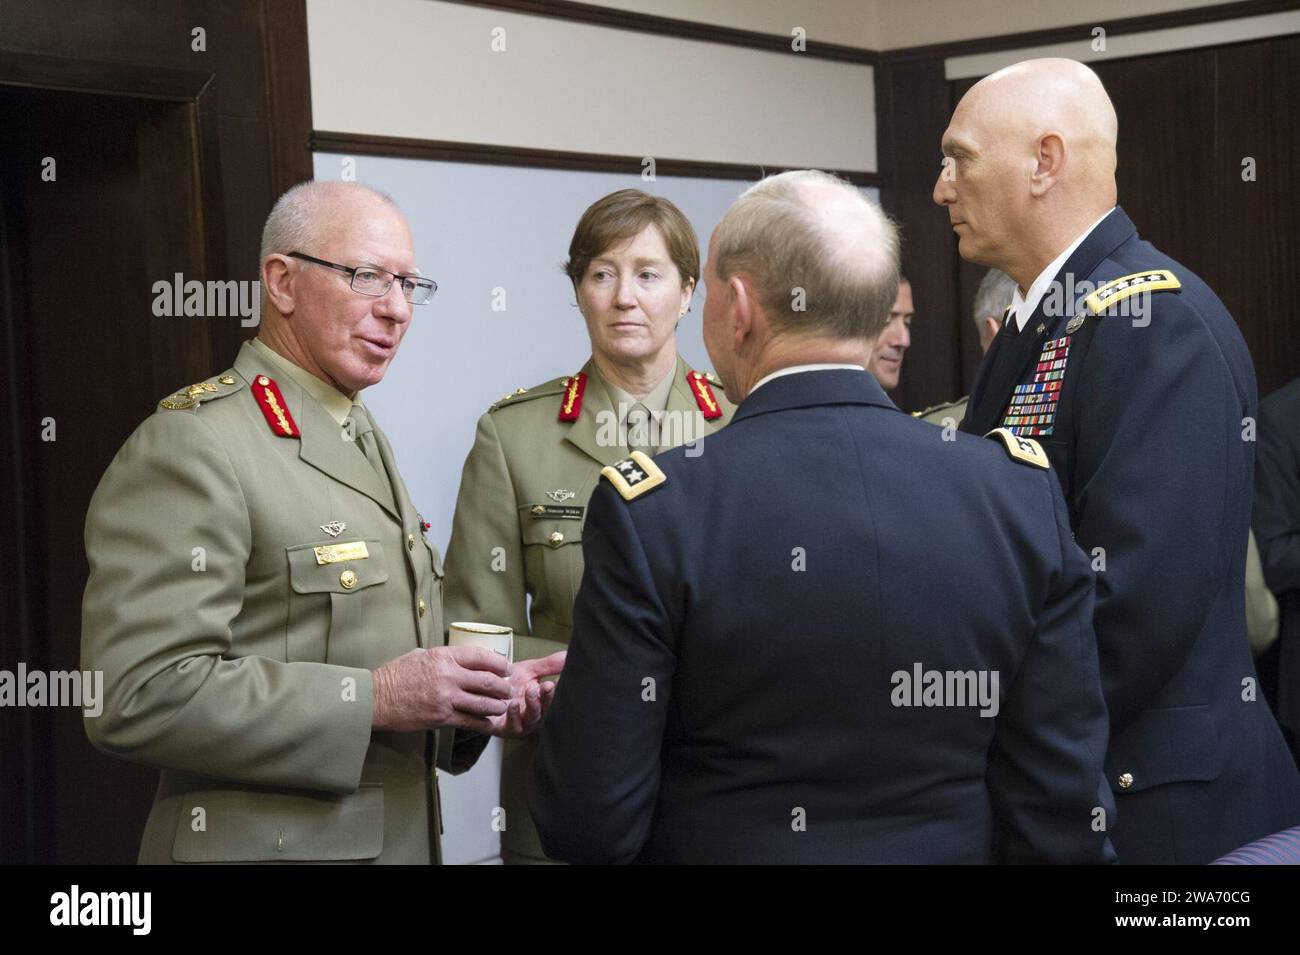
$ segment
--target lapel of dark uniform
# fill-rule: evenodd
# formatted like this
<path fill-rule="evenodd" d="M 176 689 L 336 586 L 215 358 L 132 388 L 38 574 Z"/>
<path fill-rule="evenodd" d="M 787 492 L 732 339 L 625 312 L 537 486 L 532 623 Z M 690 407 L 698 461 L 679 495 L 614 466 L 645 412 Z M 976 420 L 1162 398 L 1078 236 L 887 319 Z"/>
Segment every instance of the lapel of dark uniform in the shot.
<path fill-rule="evenodd" d="M 1032 364 L 1042 353 L 1043 345 L 1064 335 L 1064 329 L 1074 313 L 1077 291 L 1072 297 L 1066 294 L 1091 275 L 1102 261 L 1137 230 L 1121 208 L 1117 208 L 1099 223 L 1064 263 L 1019 334 L 1013 338 L 1000 331 L 983 363 L 977 376 L 978 391 L 973 388 L 970 409 L 962 428 L 972 433 L 984 434 L 1000 425 L 1012 400 L 1016 386 L 1032 376 Z M 1049 305 L 1061 313 L 1049 317 L 1044 312 Z M 999 339 L 1009 339 L 999 348 Z"/>

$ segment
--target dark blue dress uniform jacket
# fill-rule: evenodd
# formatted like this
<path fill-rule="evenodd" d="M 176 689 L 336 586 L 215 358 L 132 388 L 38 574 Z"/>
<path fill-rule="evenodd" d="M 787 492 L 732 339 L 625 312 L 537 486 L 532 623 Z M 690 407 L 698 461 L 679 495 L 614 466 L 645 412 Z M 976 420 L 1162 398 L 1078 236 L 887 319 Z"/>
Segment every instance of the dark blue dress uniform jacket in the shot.
<path fill-rule="evenodd" d="M 1114 858 L 1105 830 L 1114 805 L 1101 773 L 1107 726 L 1091 619 L 1095 583 L 1087 559 L 1072 542 L 1064 502 L 1049 470 L 1012 461 L 1002 443 L 943 431 L 899 413 L 869 374 L 825 369 L 775 378 L 743 401 L 729 426 L 704 440 L 698 457 L 681 448 L 655 457 L 667 482 L 628 502 L 605 480 L 591 499 L 584 535 L 585 574 L 575 604 L 573 641 L 531 772 L 531 808 L 547 855 L 571 862 L 719 863 L 723 862 L 978 863 L 992 861 L 995 828 L 999 857 L 1010 861 L 1103 862 Z M 917 663 L 926 671 L 999 671 L 1000 701 L 996 717 L 981 716 L 978 706 L 894 706 L 895 672 L 912 674 Z"/>
<path fill-rule="evenodd" d="M 1296 379 L 1260 402 L 1258 437 L 1258 456 L 1255 490 L 1254 526 L 1266 582 L 1278 598 L 1280 607 L 1280 649 L 1277 711 L 1280 722 L 1295 734 L 1300 735 L 1300 379 Z"/>
<path fill-rule="evenodd" d="M 1011 408 L 1013 427 L 1040 440 L 1064 489 L 1076 538 L 1098 568 L 1095 625 L 1112 731 L 1105 771 L 1117 798 L 1118 819 L 1112 835 L 1120 863 L 1206 863 L 1239 846 L 1300 822 L 1300 779 L 1257 683 L 1245 629 L 1244 570 L 1251 509 L 1257 388 L 1250 355 L 1235 322 L 1212 290 L 1190 271 L 1142 240 L 1121 208 L 1098 225 L 1066 262 L 1056 281 L 1066 290 L 1167 270 L 1182 284 L 1178 289 L 1151 291 L 1099 309 L 1080 303 L 1077 295 L 1047 296 L 1019 334 L 1009 335 L 1010 321 L 994 340 L 977 376 L 963 429 L 978 434 L 1004 423 L 1013 400 L 1058 361 L 1064 361 L 1058 400 L 1048 423 L 1022 412 L 1036 408 L 1032 397 Z"/>

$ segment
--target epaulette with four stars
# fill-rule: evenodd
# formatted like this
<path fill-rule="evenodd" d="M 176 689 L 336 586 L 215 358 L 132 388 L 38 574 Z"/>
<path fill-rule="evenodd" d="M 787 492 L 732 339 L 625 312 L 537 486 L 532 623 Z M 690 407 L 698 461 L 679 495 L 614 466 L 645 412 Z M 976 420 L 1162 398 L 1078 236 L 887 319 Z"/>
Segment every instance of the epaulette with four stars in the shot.
<path fill-rule="evenodd" d="M 1123 276 L 1105 283 L 1099 287 L 1083 300 L 1093 314 L 1099 314 L 1114 305 L 1135 294 L 1162 291 L 1174 291 L 1181 288 L 1181 282 L 1171 271 L 1162 269 L 1154 269 Z"/>
<path fill-rule="evenodd" d="M 204 402 L 239 391 L 243 384 L 242 380 L 229 371 L 218 377 L 190 385 L 159 401 L 159 408 L 170 411 L 191 410 L 198 408 Z"/>

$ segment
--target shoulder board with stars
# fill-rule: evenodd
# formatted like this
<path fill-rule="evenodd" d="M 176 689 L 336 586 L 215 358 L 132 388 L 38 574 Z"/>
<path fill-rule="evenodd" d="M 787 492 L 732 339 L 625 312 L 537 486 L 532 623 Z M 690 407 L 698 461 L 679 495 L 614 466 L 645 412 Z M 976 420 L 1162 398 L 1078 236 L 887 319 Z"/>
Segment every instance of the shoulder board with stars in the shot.
<path fill-rule="evenodd" d="M 529 388 L 520 387 L 496 400 L 489 408 L 489 412 L 494 412 L 501 408 L 519 404 L 538 398 L 559 393 L 562 389 L 562 383 L 568 378 L 557 378 L 540 385 Z"/>
<path fill-rule="evenodd" d="M 237 392 L 242 386 L 242 380 L 228 372 L 218 378 L 193 384 L 160 401 L 158 406 L 164 410 L 175 411 L 197 409 L 202 403 Z"/>
<path fill-rule="evenodd" d="M 276 381 L 265 375 L 258 375 L 253 379 L 252 390 L 255 399 L 273 433 L 281 437 L 300 437 L 300 430 L 291 416 Z"/>
<path fill-rule="evenodd" d="M 1024 464 L 1050 470 L 1050 461 L 1039 443 L 1031 438 L 1020 437 L 1014 434 L 1007 428 L 996 428 L 986 434 L 986 438 L 1000 440 L 1008 454 L 1012 459 Z"/>
<path fill-rule="evenodd" d="M 1181 289 L 1181 281 L 1168 270 L 1157 269 L 1126 275 L 1101 285 L 1083 301 L 1092 312 L 1099 314 L 1115 304 L 1135 294 Z"/>
<path fill-rule="evenodd" d="M 688 371 L 687 376 L 689 385 L 704 419 L 709 420 L 721 417 L 723 413 L 709 383 L 714 381 L 714 376 L 697 371 Z"/>
<path fill-rule="evenodd" d="M 601 475 L 612 483 L 624 499 L 629 501 L 666 482 L 666 476 L 650 457 L 640 451 L 633 451 L 629 459 L 624 459 L 602 468 Z"/>

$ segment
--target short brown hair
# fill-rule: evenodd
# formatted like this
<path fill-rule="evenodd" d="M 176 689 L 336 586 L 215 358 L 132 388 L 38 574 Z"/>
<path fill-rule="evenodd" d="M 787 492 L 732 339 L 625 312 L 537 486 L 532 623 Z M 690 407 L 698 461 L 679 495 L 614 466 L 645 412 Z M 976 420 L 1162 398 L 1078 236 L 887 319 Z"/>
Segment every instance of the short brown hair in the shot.
<path fill-rule="evenodd" d="M 700 270 L 699 246 L 696 234 L 689 221 L 676 205 L 664 198 L 629 188 L 610 193 L 589 206 L 578 222 L 569 247 L 569 259 L 561 266 L 576 287 L 585 274 L 592 260 L 604 253 L 617 242 L 633 238 L 648 225 L 656 225 L 663 237 L 670 258 L 680 274 L 683 287 L 688 281 L 698 285 Z"/>

